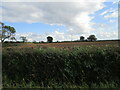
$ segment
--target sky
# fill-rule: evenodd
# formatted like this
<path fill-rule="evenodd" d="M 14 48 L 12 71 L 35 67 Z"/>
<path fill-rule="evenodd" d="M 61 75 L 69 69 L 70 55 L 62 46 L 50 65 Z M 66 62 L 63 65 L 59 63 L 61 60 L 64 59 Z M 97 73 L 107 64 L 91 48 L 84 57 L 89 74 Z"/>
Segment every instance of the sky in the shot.
<path fill-rule="evenodd" d="M 83 0 L 80 2 L 32 2 L 24 2 L 17 0 L 15 3 L 15 0 L 11 2 L 9 0 L 5 0 L 0 6 L 1 12 L 0 10 L 0 15 L 2 15 L 1 19 L 0 20 L 5 23 L 5 25 L 13 26 L 16 30 L 15 38 L 16 36 L 17 40 L 20 40 L 20 36 L 25 36 L 28 40 L 29 41 L 47 41 L 46 37 L 48 36 L 52 36 L 54 41 L 66 41 L 70 40 L 74 41 L 75 40 L 79 40 L 80 36 L 84 36 L 86 40 L 88 36 L 92 34 L 96 35 L 97 39 L 99 40 L 103 40 L 118 39 L 118 2 L 116 2 L 110 1 L 110 2 L 103 0 L 97 0 L 93 2 L 89 0 L 87 1 Z"/>

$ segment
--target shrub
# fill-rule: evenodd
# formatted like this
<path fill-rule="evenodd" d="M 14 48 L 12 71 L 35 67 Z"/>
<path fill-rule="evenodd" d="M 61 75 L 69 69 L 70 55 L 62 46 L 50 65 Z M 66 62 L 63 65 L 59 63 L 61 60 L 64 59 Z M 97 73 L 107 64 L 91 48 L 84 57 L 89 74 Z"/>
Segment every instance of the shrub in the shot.
<path fill-rule="evenodd" d="M 5 76 L 10 80 L 17 83 L 24 81 L 28 84 L 31 80 L 32 81 L 40 85 L 42 85 L 46 86 L 51 85 L 51 82 L 54 82 L 58 84 L 69 83 L 77 85 L 81 85 L 85 83 L 86 83 L 90 88 L 92 84 L 100 85 L 101 83 L 105 84 L 113 82 L 115 82 L 116 85 L 120 85 L 120 47 L 116 46 L 107 46 L 103 47 L 91 46 L 87 46 L 85 47 L 77 47 L 61 49 L 53 48 L 34 48 L 36 49 L 31 48 L 17 49 L 11 49 L 13 48 L 8 49 L 4 48 L 3 51 L 3 77 Z M 4 78 L 3 81 L 5 81 Z"/>

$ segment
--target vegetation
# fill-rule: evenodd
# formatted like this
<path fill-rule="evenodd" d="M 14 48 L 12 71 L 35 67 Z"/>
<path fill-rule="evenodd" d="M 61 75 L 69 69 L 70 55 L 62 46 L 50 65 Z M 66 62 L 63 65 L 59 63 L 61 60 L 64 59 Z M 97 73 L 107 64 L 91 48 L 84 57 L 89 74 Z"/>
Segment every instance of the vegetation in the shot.
<path fill-rule="evenodd" d="M 120 85 L 120 47 L 117 45 L 105 45 L 104 47 L 92 46 L 75 47 L 61 48 L 43 48 L 39 47 L 35 48 L 23 48 L 25 49 L 17 48 L 3 48 L 3 83 L 4 87 L 50 87 L 54 88 L 57 87 L 61 88 L 72 87 L 76 88 L 77 87 L 81 88 L 92 87 L 119 87 Z"/>
<path fill-rule="evenodd" d="M 15 34 L 16 31 L 14 27 L 8 26 L 7 27 L 4 23 L 0 22 L 0 29 L 1 27 L 0 34 L 0 38 L 1 42 L 5 42 L 3 41 L 8 42 L 6 43 L 13 42 L 14 39 L 16 42 L 20 42 L 21 41 L 17 41 L 14 34 Z M 76 40 L 78 41 L 95 41 L 98 39 L 94 36 L 96 35 L 91 35 L 86 39 L 88 40 L 85 40 L 85 37 L 84 36 L 80 36 L 80 40 Z M 50 43 L 54 42 L 53 41 L 53 37 L 49 36 L 47 38 L 47 42 Z M 23 36 L 19 37 L 21 38 L 23 42 L 27 42 L 27 38 Z M 5 40 L 7 39 L 11 39 L 13 41 L 6 41 Z M 42 42 L 43 44 L 43 41 Z M 57 40 L 57 42 L 58 42 L 58 41 Z M 35 43 L 36 43 L 36 42 L 35 41 Z"/>
<path fill-rule="evenodd" d="M 89 42 L 90 41 L 96 41 L 98 39 L 94 36 L 96 35 L 91 35 L 87 38 Z"/>
<path fill-rule="evenodd" d="M 80 37 L 80 40 L 74 41 L 73 42 L 67 41 L 52 43 L 53 41 L 53 37 L 49 36 L 47 38 L 47 42 L 42 41 L 40 42 L 33 41 L 33 43 L 23 43 L 27 41 L 26 37 L 23 36 L 19 38 L 21 38 L 23 42 L 17 41 L 14 35 L 16 31 L 13 27 L 4 25 L 4 23 L 0 23 L 1 25 L 0 36 L 1 42 L 7 42 L 2 44 L 3 48 L 2 49 L 3 53 L 2 54 L 2 59 L 3 83 L 3 87 L 6 88 L 120 88 L 120 48 L 117 41 L 111 41 L 83 42 L 78 42 L 80 41 L 96 41 L 97 39 L 95 35 L 91 35 L 85 40 L 85 37 L 83 36 Z M 5 40 L 8 39 L 8 38 L 12 40 L 10 44 L 9 41 Z M 15 39 L 16 43 L 12 42 Z M 53 44 L 48 44 L 51 43 Z"/>
<path fill-rule="evenodd" d="M 52 43 L 53 41 L 53 37 L 49 36 L 47 38 L 47 42 Z"/>
<path fill-rule="evenodd" d="M 26 37 L 22 36 L 19 38 L 21 38 L 23 42 L 27 42 L 27 41 Z"/>
<path fill-rule="evenodd" d="M 7 39 L 14 36 L 14 35 L 16 31 L 14 27 L 4 25 L 4 23 L 0 22 L 0 38 L 1 42 L 3 42 Z"/>
<path fill-rule="evenodd" d="M 14 40 L 17 42 L 16 38 L 14 37 L 9 38 L 13 41 Z"/>
<path fill-rule="evenodd" d="M 85 37 L 84 36 L 80 36 L 80 41 L 84 41 Z"/>

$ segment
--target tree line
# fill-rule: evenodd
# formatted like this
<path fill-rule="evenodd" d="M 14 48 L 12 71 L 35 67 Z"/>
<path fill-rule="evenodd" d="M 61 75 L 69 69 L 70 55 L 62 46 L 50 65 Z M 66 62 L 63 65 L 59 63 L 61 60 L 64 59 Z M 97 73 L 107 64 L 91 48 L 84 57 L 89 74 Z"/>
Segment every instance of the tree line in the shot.
<path fill-rule="evenodd" d="M 1 22 L 0 23 L 0 40 L 1 42 L 5 42 L 5 40 L 9 39 L 13 41 L 14 40 L 17 42 L 20 42 L 16 40 L 18 39 L 16 39 L 15 36 L 16 31 L 14 27 L 8 26 Z M 97 39 L 95 35 L 90 35 L 86 40 L 84 36 L 80 36 L 79 42 L 80 41 L 96 41 Z M 48 43 L 52 43 L 53 41 L 53 37 L 49 36 L 48 35 L 47 40 Z M 27 38 L 23 36 L 21 36 L 20 39 L 22 39 L 22 42 L 27 42 Z M 34 43 L 37 41 L 33 41 Z M 41 41 L 41 43 L 43 42 L 45 41 Z M 57 42 L 58 42 L 58 41 L 57 40 Z"/>

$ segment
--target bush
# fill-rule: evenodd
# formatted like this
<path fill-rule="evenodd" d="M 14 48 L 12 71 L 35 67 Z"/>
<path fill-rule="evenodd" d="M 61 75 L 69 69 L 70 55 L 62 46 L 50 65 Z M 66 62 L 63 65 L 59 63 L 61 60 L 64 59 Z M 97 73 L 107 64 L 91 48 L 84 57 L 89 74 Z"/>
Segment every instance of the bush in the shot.
<path fill-rule="evenodd" d="M 32 49 L 34 48 L 19 49 L 15 49 L 9 48 L 11 49 L 4 48 L 3 51 L 3 77 L 5 76 L 10 80 L 13 82 L 20 83 L 24 81 L 28 84 L 31 80 L 32 81 L 40 85 L 42 85 L 46 86 L 51 85 L 51 82 L 54 82 L 58 84 L 69 83 L 77 85 L 83 85 L 85 82 L 90 88 L 92 84 L 100 85 L 100 83 L 106 84 L 108 83 L 115 82 L 116 85 L 120 85 L 120 47 L 116 46 L 109 46 L 101 47 L 91 46 L 87 46 L 85 47 L 77 47 L 61 49 L 53 48 L 38 48 Z M 3 79 L 3 84 L 5 81 L 5 79 Z"/>

